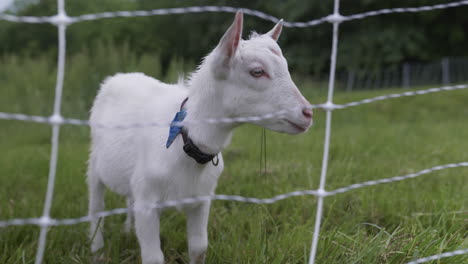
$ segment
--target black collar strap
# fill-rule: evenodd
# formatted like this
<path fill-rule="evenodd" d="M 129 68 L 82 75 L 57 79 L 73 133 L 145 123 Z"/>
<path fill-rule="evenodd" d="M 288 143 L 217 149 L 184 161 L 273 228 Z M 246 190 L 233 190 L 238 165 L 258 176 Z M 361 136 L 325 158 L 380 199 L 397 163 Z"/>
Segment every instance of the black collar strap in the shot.
<path fill-rule="evenodd" d="M 193 142 L 188 135 L 188 134 L 187 130 L 183 128 L 181 132 L 183 138 L 184 144 L 183 149 L 187 155 L 191 157 L 197 162 L 201 164 L 205 164 L 211 161 L 212 161 L 213 165 L 217 166 L 219 161 L 218 157 L 218 154 L 207 154 L 201 151 Z M 212 160 L 216 157 L 216 162 Z"/>
<path fill-rule="evenodd" d="M 217 166 L 219 162 L 218 154 L 207 154 L 201 151 L 193 142 L 188 135 L 188 131 L 184 128 L 182 128 L 181 132 L 184 144 L 183 147 L 184 152 L 189 156 L 194 159 L 197 163 L 201 164 L 205 164 L 211 161 L 213 165 Z M 189 97 L 185 98 L 181 105 L 181 110 L 182 110 L 184 106 L 188 99 L 188 98 Z M 215 156 L 216 157 L 216 161 L 214 161 Z"/>

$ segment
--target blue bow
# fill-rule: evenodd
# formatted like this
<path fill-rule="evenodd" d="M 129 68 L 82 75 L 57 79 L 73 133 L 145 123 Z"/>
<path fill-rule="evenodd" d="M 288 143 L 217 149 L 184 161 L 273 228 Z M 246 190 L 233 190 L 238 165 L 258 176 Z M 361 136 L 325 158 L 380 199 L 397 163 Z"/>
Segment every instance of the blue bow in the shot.
<path fill-rule="evenodd" d="M 169 134 L 168 140 L 167 140 L 166 144 L 166 148 L 169 148 L 175 139 L 181 132 L 183 127 L 180 123 L 181 122 L 184 120 L 187 114 L 186 110 L 184 109 L 182 109 L 178 112 L 177 112 L 175 116 L 170 125 Z"/>

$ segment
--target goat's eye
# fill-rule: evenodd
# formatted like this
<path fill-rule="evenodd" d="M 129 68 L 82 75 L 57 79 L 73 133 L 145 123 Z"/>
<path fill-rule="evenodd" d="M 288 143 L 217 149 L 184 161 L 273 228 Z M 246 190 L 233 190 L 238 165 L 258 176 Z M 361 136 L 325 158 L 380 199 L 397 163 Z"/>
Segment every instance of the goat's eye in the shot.
<path fill-rule="evenodd" d="M 250 71 L 251 76 L 255 77 L 256 78 L 262 77 L 265 73 L 265 71 L 263 69 L 259 68 L 258 69 L 254 69 Z"/>

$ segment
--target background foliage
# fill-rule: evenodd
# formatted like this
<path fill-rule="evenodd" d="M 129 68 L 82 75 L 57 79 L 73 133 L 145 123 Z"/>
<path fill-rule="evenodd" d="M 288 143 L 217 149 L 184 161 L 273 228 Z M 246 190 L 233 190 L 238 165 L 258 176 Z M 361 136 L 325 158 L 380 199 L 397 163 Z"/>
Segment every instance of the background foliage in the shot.
<path fill-rule="evenodd" d="M 468 21 L 466 17 L 468 6 L 435 11 L 405 14 L 383 15 L 345 23 L 341 27 L 338 65 L 340 69 L 363 69 L 370 71 L 409 61 L 433 61 L 445 56 L 468 56 L 467 46 L 468 42 Z M 164 70 L 173 56 L 197 62 L 213 47 L 232 20 L 233 15 L 225 13 L 207 13 L 133 18 L 116 18 L 76 24 L 70 27 L 68 33 L 68 52 L 72 54 L 87 50 L 93 51 L 96 46 L 105 43 L 120 47 L 126 45 L 137 55 L 148 53 L 158 54 Z M 211 0 L 194 0 L 190 1 L 170 0 L 99 0 L 82 0 L 78 1 L 65 1 L 68 14 L 73 16 L 82 14 L 121 10 L 140 10 L 199 5 L 226 5 L 256 9 L 290 21 L 306 21 L 326 16 L 332 12 L 333 1 L 275 0 L 268 1 L 254 0 L 219 1 Z M 318 76 L 327 72 L 331 38 L 331 26 L 327 23 L 316 27 L 304 29 L 287 28 L 282 36 L 280 43 L 289 59 L 291 66 L 295 71 Z M 51 25 L 34 25 L 1 21 L 0 26 L 0 54 L 19 53 L 30 55 L 37 55 L 55 51 L 57 43 L 56 28 Z M 347 15 L 386 8 L 428 5 L 449 2 L 453 2 L 446 0 L 397 0 L 389 1 L 367 0 L 344 0 L 341 4 L 342 14 Z M 56 13 L 56 0 L 40 0 L 39 4 L 25 5 L 23 0 L 16 3 L 25 6 L 18 11 L 18 15 L 52 15 Z M 252 28 L 264 33 L 272 26 L 271 22 L 252 17 L 245 17 L 245 37 Z"/>

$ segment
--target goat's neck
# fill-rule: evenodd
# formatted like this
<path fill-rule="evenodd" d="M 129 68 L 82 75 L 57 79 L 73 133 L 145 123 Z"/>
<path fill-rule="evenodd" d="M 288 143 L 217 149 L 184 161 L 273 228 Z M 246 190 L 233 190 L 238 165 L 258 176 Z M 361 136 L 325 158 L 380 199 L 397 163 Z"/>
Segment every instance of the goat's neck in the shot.
<path fill-rule="evenodd" d="M 189 93 L 189 98 L 187 104 L 187 123 L 185 126 L 188 131 L 188 135 L 201 151 L 210 154 L 216 154 L 222 151 L 230 142 L 233 129 L 238 125 L 233 123 L 227 124 L 223 124 L 219 123 L 211 124 L 202 121 L 213 118 L 218 119 L 228 116 L 223 107 L 223 88 L 217 87 L 217 82 L 208 74 L 204 74 L 203 68 L 192 77 L 190 82 Z"/>

